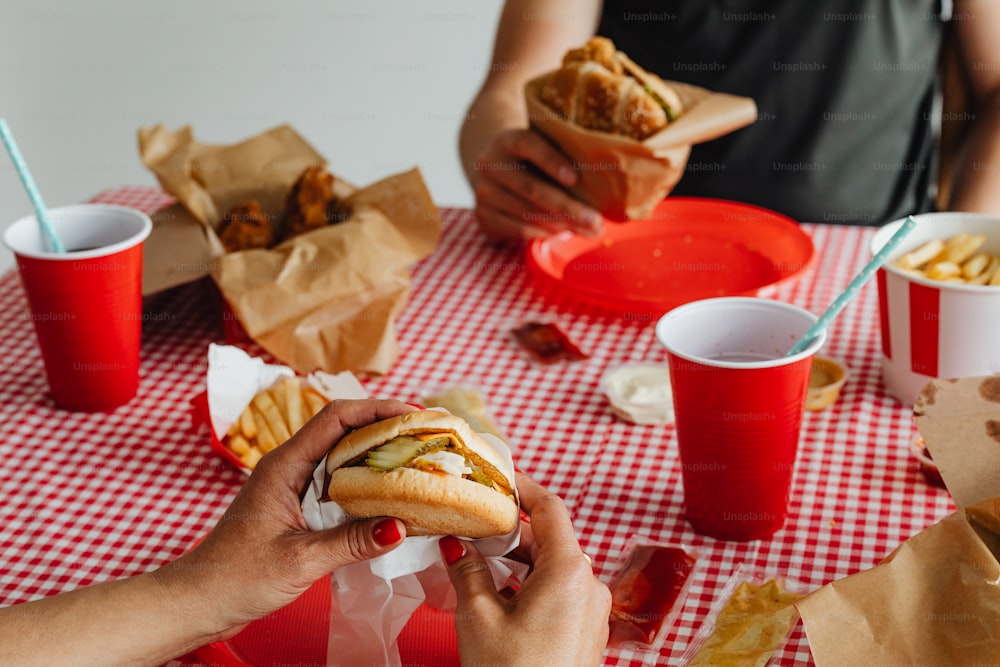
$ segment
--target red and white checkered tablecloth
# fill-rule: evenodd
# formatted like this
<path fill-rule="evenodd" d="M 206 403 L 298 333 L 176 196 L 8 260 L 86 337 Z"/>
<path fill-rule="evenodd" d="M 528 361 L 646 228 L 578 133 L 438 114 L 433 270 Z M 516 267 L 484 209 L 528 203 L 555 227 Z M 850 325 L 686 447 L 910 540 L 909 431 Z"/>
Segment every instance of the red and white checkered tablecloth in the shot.
<path fill-rule="evenodd" d="M 883 394 L 879 377 L 876 286 L 869 284 L 833 325 L 824 354 L 846 363 L 850 377 L 834 409 L 806 414 L 787 525 L 770 539 L 746 543 L 721 542 L 696 534 L 683 519 L 680 470 L 673 427 L 631 425 L 614 418 L 597 390 L 599 378 L 608 365 L 640 360 L 664 361 L 667 355 L 654 338 L 655 318 L 615 316 L 543 290 L 528 276 L 521 251 L 490 246 L 477 234 L 470 210 L 444 209 L 444 234 L 436 254 L 415 267 L 413 296 L 398 322 L 401 356 L 389 374 L 364 382 L 372 396 L 414 400 L 424 391 L 461 382 L 484 392 L 496 421 L 513 442 L 517 465 L 566 499 L 585 550 L 594 557 L 599 574 L 606 580 L 627 540 L 636 534 L 696 549 L 705 565 L 697 574 L 657 664 L 676 664 L 735 568 L 742 563 L 768 571 L 781 571 L 810 589 L 874 565 L 902 541 L 955 510 L 948 493 L 926 484 L 907 451 L 915 432 L 910 411 Z M 208 343 L 224 341 L 216 296 L 205 281 L 147 298 L 145 303 L 140 390 L 132 403 L 106 415 L 57 411 L 47 396 L 42 363 L 15 272 L 0 280 L 0 605 L 15 603 L 149 570 L 182 554 L 221 514 L 246 478 L 211 452 L 206 434 L 192 430 L 188 401 L 203 388 Z M 866 261 L 871 228 L 805 225 L 819 251 L 819 263 L 803 278 L 774 296 L 820 313 Z M 547 367 L 533 363 L 515 346 L 508 329 L 529 319 L 553 320 L 592 357 L 585 361 Z M 105 191 L 95 200 L 153 211 L 170 200 L 156 188 L 130 187 Z M 812 663 L 801 623 L 771 664 L 791 665 Z M 639 664 L 640 656 L 624 651 L 608 651 L 605 665 Z"/>

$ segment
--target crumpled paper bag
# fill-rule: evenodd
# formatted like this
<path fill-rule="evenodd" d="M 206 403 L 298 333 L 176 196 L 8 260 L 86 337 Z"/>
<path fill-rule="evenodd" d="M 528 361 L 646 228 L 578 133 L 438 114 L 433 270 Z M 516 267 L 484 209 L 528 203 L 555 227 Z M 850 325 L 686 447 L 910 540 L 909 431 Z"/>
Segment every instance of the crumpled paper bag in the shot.
<path fill-rule="evenodd" d="M 386 373 L 398 356 L 394 320 L 405 306 L 409 291 L 411 265 L 433 253 L 440 235 L 440 216 L 417 169 L 391 176 L 359 190 L 335 176 L 335 194 L 351 212 L 350 219 L 292 238 L 273 248 L 224 253 L 214 230 L 225 212 L 248 197 L 257 199 L 268 216 L 281 216 L 288 191 L 306 166 L 326 163 L 323 157 L 286 125 L 233 145 L 219 146 L 196 141 L 189 126 L 173 132 L 160 125 L 139 130 L 139 144 L 143 160 L 178 204 L 162 212 L 144 249 L 147 267 L 144 276 L 144 293 L 211 274 L 248 336 L 277 358 L 302 374 L 317 369 L 332 372 L 347 370 Z"/>
<path fill-rule="evenodd" d="M 927 384 L 914 405 L 917 426 L 960 510 L 910 538 L 874 568 L 828 584 L 798 603 L 816 665 L 995 665 L 1000 652 L 1000 427 L 1000 375 L 935 381 Z"/>
<path fill-rule="evenodd" d="M 579 180 L 570 193 L 598 210 L 607 219 L 617 221 L 649 217 L 655 207 L 673 188 L 684 174 L 692 145 L 712 140 L 755 122 L 758 114 L 755 102 L 749 98 L 714 92 L 693 85 L 670 81 L 669 86 L 680 96 L 684 109 L 677 119 L 662 130 L 641 142 L 628 137 L 583 128 L 562 118 L 539 99 L 539 90 L 553 72 L 549 72 L 524 84 L 530 125 L 560 148 L 577 166 Z M 629 67 L 643 72 L 653 90 L 666 83 L 626 58 Z"/>

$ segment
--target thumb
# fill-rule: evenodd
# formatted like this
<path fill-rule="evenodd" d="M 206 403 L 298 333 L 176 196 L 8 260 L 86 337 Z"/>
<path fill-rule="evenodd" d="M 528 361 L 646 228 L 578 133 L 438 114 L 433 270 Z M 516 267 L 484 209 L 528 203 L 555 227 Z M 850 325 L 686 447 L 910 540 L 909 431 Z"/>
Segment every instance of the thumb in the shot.
<path fill-rule="evenodd" d="M 487 562 L 472 544 L 464 542 L 453 536 L 445 536 L 439 540 L 439 547 L 447 566 L 448 573 L 457 594 L 457 605 L 460 610 L 478 598 L 499 599 Z"/>
<path fill-rule="evenodd" d="M 311 532 L 305 534 L 315 555 L 315 562 L 328 572 L 343 566 L 377 557 L 393 550 L 401 544 L 406 535 L 405 527 L 400 520 L 392 518 L 378 518 L 365 520 L 351 521 L 331 529 Z"/>

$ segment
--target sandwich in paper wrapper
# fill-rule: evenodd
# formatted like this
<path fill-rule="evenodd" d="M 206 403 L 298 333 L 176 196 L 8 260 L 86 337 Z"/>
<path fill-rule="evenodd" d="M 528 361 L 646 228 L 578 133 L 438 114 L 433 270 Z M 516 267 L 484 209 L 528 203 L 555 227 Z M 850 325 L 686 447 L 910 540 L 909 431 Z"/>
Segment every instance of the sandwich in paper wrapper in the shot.
<path fill-rule="evenodd" d="M 424 603 L 438 609 L 452 610 L 456 603 L 455 595 L 438 546 L 439 535 L 417 536 L 409 535 L 400 547 L 380 557 L 340 568 L 331 574 L 331 607 L 327 662 L 331 665 L 350 664 L 397 665 L 401 663 L 396 639 L 413 612 Z M 266 364 L 235 347 L 212 345 L 209 352 L 208 389 L 212 428 L 220 439 L 256 393 L 282 377 L 292 375 L 291 368 Z M 302 500 L 302 512 L 310 528 L 316 530 L 332 528 L 352 519 L 336 502 L 327 499 L 327 467 L 325 458 L 318 465 Z M 520 521 L 514 530 L 505 535 L 477 539 L 473 542 L 486 559 L 498 590 L 523 580 L 529 566 L 503 557 L 519 544 Z M 367 394 L 359 382 L 348 372 L 335 375 L 314 372 L 307 380 L 328 399 L 365 399 Z M 493 434 L 479 433 L 505 467 L 505 474 L 513 479 L 513 463 L 509 447 Z"/>
<path fill-rule="evenodd" d="M 143 294 L 149 294 L 210 275 L 248 336 L 279 360 L 303 374 L 314 370 L 386 373 L 399 355 L 394 322 L 408 300 L 411 265 L 433 253 L 440 235 L 440 217 L 418 169 L 397 174 L 360 189 L 325 171 L 326 160 L 289 126 L 281 126 L 232 145 L 208 145 L 195 139 L 189 126 L 173 132 L 161 125 L 139 129 L 141 159 L 177 203 L 151 215 L 155 227 L 144 245 Z"/>
<path fill-rule="evenodd" d="M 1000 375 L 977 377 L 935 380 L 926 385 L 913 405 L 917 426 L 959 510 L 908 539 L 874 568 L 830 583 L 798 603 L 816 665 L 995 665 L 1000 655 Z"/>
<path fill-rule="evenodd" d="M 658 202 L 664 198 L 683 176 L 692 145 L 712 140 L 757 121 L 757 106 L 750 98 L 715 92 L 680 82 L 664 81 L 632 61 L 606 38 L 595 37 L 582 47 L 568 51 L 560 68 L 526 82 L 524 91 L 530 125 L 557 146 L 577 167 L 579 180 L 570 193 L 595 208 L 609 220 L 619 221 L 648 217 Z"/>

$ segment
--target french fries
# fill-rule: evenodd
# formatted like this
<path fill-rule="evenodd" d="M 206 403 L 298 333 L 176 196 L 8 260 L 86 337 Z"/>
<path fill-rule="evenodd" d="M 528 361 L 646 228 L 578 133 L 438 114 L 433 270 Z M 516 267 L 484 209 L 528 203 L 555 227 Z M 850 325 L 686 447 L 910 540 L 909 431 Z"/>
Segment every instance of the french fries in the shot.
<path fill-rule="evenodd" d="M 942 282 L 976 285 L 1000 285 L 1000 257 L 979 251 L 986 242 L 986 235 L 975 235 L 963 232 L 944 240 L 938 238 L 932 239 L 895 260 L 894 265 L 906 272 Z"/>
<path fill-rule="evenodd" d="M 231 427 L 222 442 L 251 471 L 263 455 L 284 443 L 327 404 L 327 400 L 317 392 L 296 377 L 285 377 L 271 387 L 258 392 Z"/>

